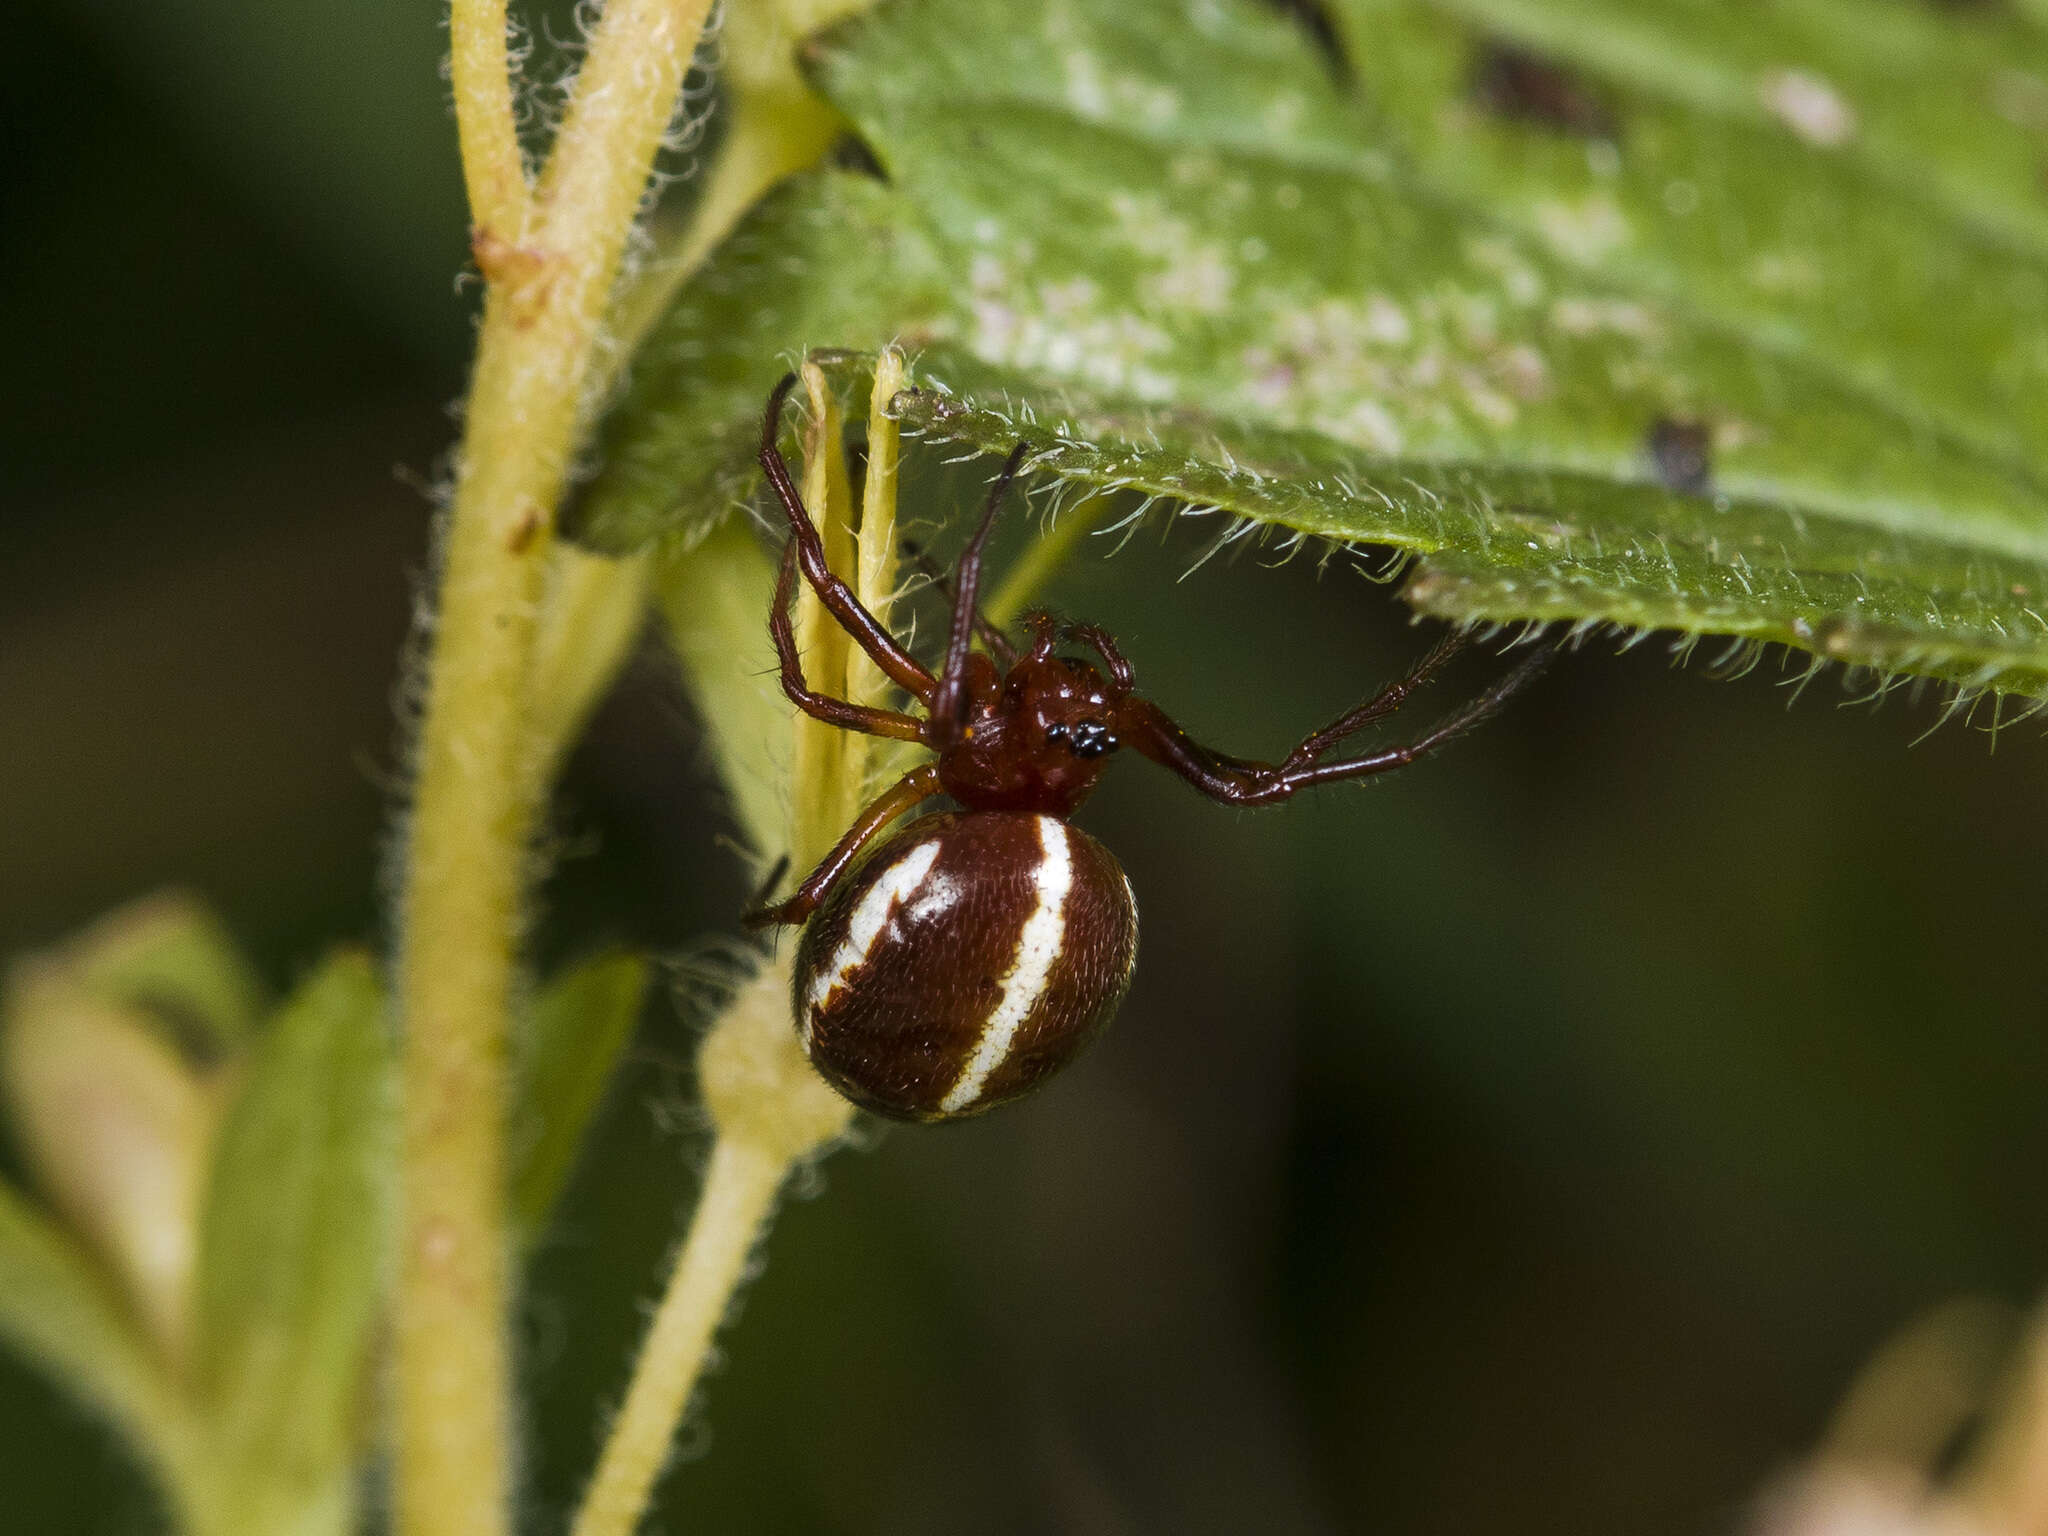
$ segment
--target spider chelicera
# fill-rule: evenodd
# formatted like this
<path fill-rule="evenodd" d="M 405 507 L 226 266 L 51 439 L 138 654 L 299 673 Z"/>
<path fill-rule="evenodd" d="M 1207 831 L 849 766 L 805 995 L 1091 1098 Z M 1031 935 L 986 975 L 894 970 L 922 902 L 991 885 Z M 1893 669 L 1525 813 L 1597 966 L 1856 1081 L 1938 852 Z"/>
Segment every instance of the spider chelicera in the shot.
<path fill-rule="evenodd" d="M 1031 615 L 1031 643 L 1021 651 L 976 608 L 984 547 L 997 512 L 1030 449 L 1021 441 L 1008 457 L 954 571 L 945 656 L 936 674 L 911 655 L 835 573 L 777 446 L 782 408 L 797 376 L 787 375 L 769 396 L 758 458 L 790 525 L 769 620 L 785 693 L 803 713 L 843 729 L 919 743 L 935 754 L 875 799 L 789 898 L 747 914 L 749 926 L 807 923 L 796 957 L 794 1000 L 799 1037 L 813 1064 L 853 1101 L 893 1118 L 937 1121 L 978 1113 L 1027 1092 L 1068 1061 L 1111 1019 L 1128 985 L 1136 954 L 1136 907 L 1120 865 L 1098 841 L 1067 824 L 1116 752 L 1127 746 L 1226 805 L 1279 804 L 1308 787 L 1381 773 L 1407 765 L 1484 721 L 1539 672 L 1552 653 L 1540 649 L 1411 743 L 1344 758 L 1335 754 L 1349 737 L 1395 712 L 1462 647 L 1459 635 L 1446 635 L 1406 674 L 1270 763 L 1229 756 L 1198 744 L 1135 687 L 1132 668 L 1103 629 Z M 790 613 L 799 575 L 883 673 L 923 708 L 923 717 L 820 695 L 807 686 Z M 854 862 L 904 812 L 943 793 L 962 809 L 915 819 L 859 865 Z M 1064 646 L 1093 652 L 1093 661 L 1063 653 Z"/>

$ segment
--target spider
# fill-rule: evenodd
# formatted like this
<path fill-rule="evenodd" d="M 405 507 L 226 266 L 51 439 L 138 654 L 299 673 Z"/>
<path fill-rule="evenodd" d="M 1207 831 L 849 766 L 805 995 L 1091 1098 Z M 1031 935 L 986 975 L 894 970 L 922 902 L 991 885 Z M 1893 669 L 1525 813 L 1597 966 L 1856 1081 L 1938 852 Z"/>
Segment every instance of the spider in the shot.
<path fill-rule="evenodd" d="M 790 525 L 769 618 L 784 693 L 806 715 L 847 730 L 922 744 L 935 755 L 876 798 L 789 898 L 747 914 L 749 927 L 802 924 L 792 994 L 799 1038 L 810 1061 L 851 1101 L 891 1118 L 937 1122 L 980 1113 L 1031 1090 L 1074 1057 L 1113 1017 L 1135 967 L 1137 924 L 1132 888 L 1112 853 L 1069 823 L 1115 753 L 1127 746 L 1225 805 L 1275 805 L 1312 786 L 1373 775 L 1410 764 L 1495 714 L 1552 656 L 1540 649 L 1411 743 L 1346 758 L 1334 754 L 1356 732 L 1394 713 L 1462 647 L 1461 636 L 1446 635 L 1406 675 L 1303 740 L 1276 764 L 1228 756 L 1197 743 L 1136 688 L 1132 668 L 1104 629 L 1032 614 L 1030 645 L 1021 650 L 976 608 L 984 548 L 997 512 L 1030 449 L 1021 441 L 1008 457 L 954 571 L 945 656 L 936 674 L 911 655 L 835 573 L 778 448 L 780 417 L 795 374 L 775 386 L 767 405 L 758 459 Z M 807 686 L 790 615 L 799 575 L 884 674 L 923 707 L 923 717 L 820 695 Z M 903 813 L 943 793 L 961 809 L 914 819 L 855 868 L 855 861 Z"/>

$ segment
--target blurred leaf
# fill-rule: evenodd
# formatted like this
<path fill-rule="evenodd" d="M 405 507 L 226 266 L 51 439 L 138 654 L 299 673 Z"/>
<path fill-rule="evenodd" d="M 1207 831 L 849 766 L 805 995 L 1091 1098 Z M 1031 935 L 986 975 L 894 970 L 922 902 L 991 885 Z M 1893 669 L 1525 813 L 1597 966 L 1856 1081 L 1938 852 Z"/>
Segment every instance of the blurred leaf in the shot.
<path fill-rule="evenodd" d="M 639 1016 L 650 972 L 644 956 L 611 952 L 576 965 L 553 979 L 536 999 L 524 1048 L 516 1108 L 511 1197 L 513 1223 L 529 1240 L 540 1232 L 571 1171 L 583 1134 Z"/>
<path fill-rule="evenodd" d="M 0 1339 L 40 1363 L 63 1389 L 107 1415 L 175 1477 L 192 1466 L 194 1428 L 109 1278 L 68 1236 L 6 1184 L 0 1182 Z"/>
<path fill-rule="evenodd" d="M 390 1083 L 382 988 L 370 958 L 350 951 L 331 958 L 296 991 L 262 1033 L 221 1136 L 205 1219 L 199 1285 L 201 1381 L 224 1483 L 217 1497 L 243 1509 L 238 1528 L 257 1529 L 288 1511 L 330 1511 L 347 1502 L 369 1341 L 378 1310 L 389 1199 Z"/>
<path fill-rule="evenodd" d="M 907 424 L 981 449 L 1045 443 L 1039 466 L 1090 484 L 1179 499 L 1321 538 L 1389 544 L 1427 557 L 1411 598 L 1450 619 L 1561 619 L 1721 633 L 1800 646 L 1821 657 L 2003 689 L 2048 690 L 2048 498 L 2034 472 L 2048 364 L 2033 318 L 2048 310 L 2042 253 L 1993 224 L 2005 180 L 1969 177 L 1964 106 L 1916 160 L 1893 128 L 1851 154 L 1827 115 L 1830 54 L 1875 48 L 1853 22 L 1807 29 L 1804 75 L 1760 77 L 1694 4 L 1619 9 L 1595 99 L 1564 153 L 1514 121 L 1469 130 L 1522 138 L 1454 171 L 1471 85 L 1438 43 L 1459 31 L 1417 21 L 1416 65 L 1436 94 L 1393 93 L 1379 117 L 1345 92 L 1305 35 L 1265 8 L 1221 0 L 1017 9 L 982 0 L 931 0 L 885 8 L 813 52 L 820 85 L 866 136 L 890 181 L 820 175 L 759 209 L 652 333 L 583 508 L 585 535 L 606 548 L 693 537 L 746 489 L 758 403 L 794 348 L 825 343 L 868 349 L 893 336 L 924 347 Z M 1750 262 L 1785 244 L 1799 283 L 1758 282 L 1707 236 L 1636 235 L 1685 170 L 1711 218 L 1735 227 L 1758 200 Z M 1914 26 L 1944 79 L 1984 52 L 1964 21 Z M 1416 13 L 1358 2 L 1354 51 L 1364 54 Z M 1501 3 L 1484 9 L 1532 30 L 1556 8 Z M 1399 75 L 1411 49 L 1390 43 L 1372 70 Z M 1218 543 L 1259 530 L 1223 519 Z"/>
<path fill-rule="evenodd" d="M 778 848 L 784 840 L 790 705 L 781 690 L 765 618 L 776 580 L 775 566 L 749 523 L 734 518 L 721 525 L 685 555 L 660 561 L 655 567 L 654 590 L 700 720 L 731 800 L 733 817 L 748 845 L 758 852 Z"/>
<path fill-rule="evenodd" d="M 107 1001 L 80 983 L 61 957 L 23 960 L 8 978 L 2 1066 L 15 1132 L 38 1184 L 76 1232 L 91 1242 L 121 1282 L 159 1350 L 174 1370 L 185 1364 L 191 1339 L 191 1306 L 202 1190 L 220 1122 L 217 1086 L 195 1071 L 142 1012 Z"/>
<path fill-rule="evenodd" d="M 102 919 L 68 945 L 65 957 L 82 984 L 112 1001 L 146 1007 L 178 1024 L 201 1031 L 207 1044 L 217 1051 L 230 1051 L 249 1038 L 263 1005 L 262 986 L 247 961 L 214 912 L 189 892 L 168 891 L 135 902 Z"/>

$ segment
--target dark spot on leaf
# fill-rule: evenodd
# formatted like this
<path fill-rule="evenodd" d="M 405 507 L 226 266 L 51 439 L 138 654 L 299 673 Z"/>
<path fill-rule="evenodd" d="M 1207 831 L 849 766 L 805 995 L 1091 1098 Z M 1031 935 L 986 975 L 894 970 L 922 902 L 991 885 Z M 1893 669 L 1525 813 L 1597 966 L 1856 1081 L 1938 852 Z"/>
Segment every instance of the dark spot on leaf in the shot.
<path fill-rule="evenodd" d="M 868 177 L 887 185 L 890 179 L 885 169 L 869 144 L 856 133 L 848 132 L 841 134 L 831 147 L 828 162 L 836 169 Z"/>
<path fill-rule="evenodd" d="M 1501 40 L 1488 38 L 1477 43 L 1470 73 L 1469 96 L 1482 110 L 1505 120 L 1590 139 L 1617 139 L 1620 131 L 1616 114 L 1595 83 L 1553 59 Z"/>
<path fill-rule="evenodd" d="M 1700 496 L 1710 493 L 1712 479 L 1711 428 L 1704 422 L 1659 418 L 1650 428 L 1645 441 L 1646 450 L 1660 482 L 1668 489 L 1679 493 Z"/>
<path fill-rule="evenodd" d="M 1349 90 L 1355 85 L 1355 73 L 1345 49 L 1342 38 L 1327 6 L 1322 0 L 1264 0 L 1267 4 L 1296 25 L 1322 56 L 1333 81 L 1340 89 Z"/>
<path fill-rule="evenodd" d="M 160 992 L 147 989 L 123 1000 L 146 1011 L 159 1031 L 188 1066 L 211 1067 L 219 1064 L 226 1058 L 219 1030 L 184 997 L 171 990 Z"/>

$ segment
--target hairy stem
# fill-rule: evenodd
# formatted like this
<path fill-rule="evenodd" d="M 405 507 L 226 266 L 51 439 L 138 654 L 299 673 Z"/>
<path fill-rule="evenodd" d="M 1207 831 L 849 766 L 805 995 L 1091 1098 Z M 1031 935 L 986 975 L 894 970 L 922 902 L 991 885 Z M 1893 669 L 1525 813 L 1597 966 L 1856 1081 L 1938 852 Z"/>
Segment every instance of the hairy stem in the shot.
<path fill-rule="evenodd" d="M 499 241 L 516 243 L 524 233 L 530 205 L 522 152 L 517 137 L 507 44 L 507 9 L 505 0 L 451 0 L 451 82 L 455 101 L 462 163 L 474 227 Z"/>
<path fill-rule="evenodd" d="M 539 794 L 551 782 L 562 757 L 571 749 L 639 635 L 646 616 L 649 560 L 644 553 L 617 558 L 592 554 L 565 542 L 556 546 L 536 634 L 532 696 L 533 765 Z"/>
<path fill-rule="evenodd" d="M 787 845 L 796 868 L 808 869 L 830 849 L 859 799 L 861 742 L 837 727 L 799 713 L 793 723 L 795 735 L 791 765 L 792 821 Z M 843 424 L 837 402 L 820 367 L 807 361 L 800 372 L 810 406 L 801 490 L 822 542 L 828 563 L 836 572 L 852 571 L 856 537 L 847 470 L 841 450 Z M 798 644 L 812 688 L 836 697 L 847 697 L 851 640 L 806 584 L 799 589 L 794 620 Z"/>
<path fill-rule="evenodd" d="M 574 1536 L 630 1536 L 648 1500 L 708 1356 L 710 1345 L 788 1171 L 844 1134 L 852 1108 L 811 1069 L 791 1025 L 792 945 L 738 992 L 705 1039 L 698 1056 L 698 1081 L 716 1133 L 707 1179 L 574 1529 Z M 859 598 L 887 624 L 895 579 L 897 426 L 886 412 L 903 379 L 903 358 L 891 348 L 880 358 L 870 401 L 868 481 L 857 537 L 837 407 L 822 371 L 810 363 L 802 370 L 810 406 L 803 482 L 806 505 L 824 532 L 834 569 L 851 572 Z M 852 815 L 870 768 L 869 738 L 816 739 L 818 724 L 778 702 L 775 712 L 794 729 L 788 808 L 778 839 L 804 870 L 831 845 Z M 677 630 L 699 699 L 728 706 L 712 719 L 761 720 L 738 690 L 761 674 L 752 646 L 707 647 L 691 639 L 702 613 L 683 613 Z M 883 693 L 882 681 L 849 684 L 849 643 L 807 585 L 799 596 L 797 619 L 813 687 Z M 768 829 L 762 768 L 751 742 L 725 742 L 723 754 L 756 839 Z M 730 555 L 753 547 L 750 532 L 737 530 L 738 546 L 720 565 L 729 578 L 748 568 Z M 743 584 L 758 605 L 770 589 L 765 565 Z M 763 629 L 756 607 L 731 618 L 759 642 Z M 663 583 L 672 596 L 687 589 L 671 574 Z"/>
<path fill-rule="evenodd" d="M 891 593 L 896 586 L 898 551 L 897 514 L 900 444 L 895 431 L 871 431 L 863 488 L 856 577 L 856 589 L 865 593 Z M 855 647 L 849 661 L 846 696 L 859 705 L 882 706 L 889 702 L 892 689 L 888 678 L 865 652 Z M 878 355 L 870 398 L 870 422 L 884 422 L 896 394 L 904 387 L 905 369 L 903 354 L 891 346 Z"/>
<path fill-rule="evenodd" d="M 752 1144 L 722 1139 L 714 1148 L 685 1245 L 678 1258 L 641 1351 L 640 1362 L 572 1531 L 572 1536 L 627 1536 L 635 1527 L 651 1487 L 668 1458 L 674 1431 L 688 1402 L 712 1338 L 788 1167 L 771 1153 Z"/>
<path fill-rule="evenodd" d="M 632 1380 L 572 1530 L 574 1536 L 631 1536 L 669 1454 L 676 1429 L 704 1368 L 711 1343 L 787 1173 L 845 1132 L 852 1109 L 809 1068 L 790 1025 L 790 967 L 786 959 L 768 966 L 742 989 L 699 1049 L 699 1078 L 718 1133 L 687 1238 L 679 1251 L 655 1319 L 635 1364 Z"/>
<path fill-rule="evenodd" d="M 729 110 L 726 136 L 704 177 L 700 198 L 689 220 L 663 248 L 635 292 L 631 294 L 617 322 L 623 341 L 634 343 L 668 307 L 678 291 L 748 210 L 779 182 L 816 164 L 844 123 L 839 114 L 809 91 L 780 92 L 764 98 L 735 89 Z"/>
<path fill-rule="evenodd" d="M 491 219 L 512 204 L 505 187 L 511 87 L 482 66 L 504 58 L 504 5 L 458 0 L 452 13 L 462 142 L 480 225 L 476 254 L 489 286 L 441 577 L 403 885 L 398 990 L 402 1021 L 402 1228 L 395 1331 L 395 1518 L 401 1536 L 499 1536 L 510 1528 L 510 1385 L 506 1333 L 508 1283 L 504 1135 L 506 1035 L 537 786 L 531 713 L 537 622 L 555 509 L 580 418 L 601 320 L 659 141 L 709 8 L 709 0 L 612 0 L 598 22 L 530 217 L 521 217 L 516 247 Z"/>

